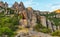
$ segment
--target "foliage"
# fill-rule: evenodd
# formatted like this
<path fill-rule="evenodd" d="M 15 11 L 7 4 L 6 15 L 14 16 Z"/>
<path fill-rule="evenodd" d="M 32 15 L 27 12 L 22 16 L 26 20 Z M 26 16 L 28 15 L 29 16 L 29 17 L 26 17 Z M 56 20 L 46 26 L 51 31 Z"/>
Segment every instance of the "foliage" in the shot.
<path fill-rule="evenodd" d="M 9 35 L 10 36 L 14 34 L 13 32 L 18 28 L 17 25 L 18 25 L 18 21 L 16 20 L 19 20 L 15 17 L 11 17 L 3 16 L 5 17 L 0 17 L 0 35 L 4 35 L 2 34 Z"/>
<path fill-rule="evenodd" d="M 22 17 L 23 16 L 19 16 L 17 15 L 19 14 L 14 14 L 14 9 L 13 11 L 11 8 L 6 8 L 0 7 L 2 9 L 3 9 L 5 10 L 1 12 L 0 15 L 0 36 L 5 35 L 9 35 L 7 36 L 13 37 L 15 33 L 14 33 L 18 27 L 17 26 L 19 25 L 19 21 Z M 4 14 L 6 10 L 11 14 L 13 14 L 15 15 L 12 17 L 10 16 L 12 15 L 7 16 Z"/>
<path fill-rule="evenodd" d="M 42 24 L 37 24 L 34 28 L 36 31 L 46 33 L 50 33 L 51 31 L 48 27 L 48 29 L 44 26 L 40 25 Z"/>
<path fill-rule="evenodd" d="M 34 28 L 36 31 L 40 31 L 38 30 L 43 27 L 42 26 L 41 24 L 36 24 L 38 25 L 34 26 Z"/>
<path fill-rule="evenodd" d="M 40 32 L 46 33 L 50 33 L 52 31 L 48 28 L 49 29 L 45 28 L 42 28 L 44 29 L 40 29 Z"/>
<path fill-rule="evenodd" d="M 58 15 L 54 12 L 49 13 L 51 14 L 47 14 L 43 15 L 47 18 L 46 19 L 50 20 L 53 24 L 54 25 L 57 27 L 58 26 L 60 26 L 60 18 L 57 18 L 56 15 Z"/>
<path fill-rule="evenodd" d="M 13 32 L 10 28 L 6 27 L 2 27 L 1 29 L 0 27 L 0 35 L 4 34 L 7 35 L 12 35 L 13 33 Z"/>
<path fill-rule="evenodd" d="M 60 30 L 56 30 L 56 31 L 51 33 L 52 36 L 60 36 Z"/>

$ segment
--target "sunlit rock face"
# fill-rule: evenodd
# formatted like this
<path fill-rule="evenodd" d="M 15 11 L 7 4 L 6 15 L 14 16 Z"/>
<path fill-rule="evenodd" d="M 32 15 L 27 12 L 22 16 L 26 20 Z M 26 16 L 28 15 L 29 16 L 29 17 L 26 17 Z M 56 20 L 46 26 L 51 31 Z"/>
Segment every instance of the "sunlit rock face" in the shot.
<path fill-rule="evenodd" d="M 21 16 L 22 13 L 22 19 L 23 20 L 19 21 L 23 23 L 22 26 L 27 26 L 34 27 L 32 26 L 36 25 L 36 15 L 34 13 L 33 9 L 30 7 L 26 8 L 26 9 L 22 11 L 22 10 L 19 12 Z M 22 22 L 23 21 L 25 22 Z"/>
<path fill-rule="evenodd" d="M 46 27 L 46 17 L 44 16 L 40 16 L 41 24 Z"/>
<path fill-rule="evenodd" d="M 54 11 L 55 13 L 59 13 L 60 15 L 60 9 Z"/>
<path fill-rule="evenodd" d="M 31 25 L 33 28 L 36 24 L 37 19 L 36 21 L 36 15 L 34 14 L 32 14 L 32 18 Z"/>
<path fill-rule="evenodd" d="M 26 27 L 27 25 L 27 19 L 22 19 L 20 20 L 20 24 L 22 27 Z"/>
<path fill-rule="evenodd" d="M 56 15 L 52 17 L 60 18 L 60 9 L 56 9 L 58 10 L 53 11 Z"/>
<path fill-rule="evenodd" d="M 22 19 L 20 20 L 21 26 L 26 27 L 27 25 L 27 14 L 26 10 L 24 10 L 19 14 L 22 15 Z"/>
<path fill-rule="evenodd" d="M 36 23 L 36 15 L 34 13 L 33 9 L 30 7 L 28 7 L 27 10 L 27 17 L 29 21 L 29 24 L 27 25 L 34 26 Z"/>
<path fill-rule="evenodd" d="M 28 19 L 30 19 L 31 20 L 33 12 L 32 8 L 30 7 L 28 7 L 27 10 L 27 15 Z"/>
<path fill-rule="evenodd" d="M 27 19 L 27 12 L 28 11 L 24 10 L 22 12 L 23 19 Z"/>

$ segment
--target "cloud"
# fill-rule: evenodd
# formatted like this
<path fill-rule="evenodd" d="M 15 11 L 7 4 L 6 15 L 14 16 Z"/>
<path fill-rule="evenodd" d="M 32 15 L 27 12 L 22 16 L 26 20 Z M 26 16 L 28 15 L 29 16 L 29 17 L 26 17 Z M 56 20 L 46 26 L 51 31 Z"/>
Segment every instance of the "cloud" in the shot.
<path fill-rule="evenodd" d="M 13 5 L 15 1 L 19 3 L 21 2 L 19 1 L 22 1 L 24 3 L 25 7 L 31 7 L 36 10 L 42 10 L 51 11 L 57 9 L 59 9 L 60 7 L 60 0 L 47 1 L 41 0 L 37 1 L 37 0 L 1 0 L 5 2 L 5 1 L 10 5 L 8 6 L 12 6 Z"/>
<path fill-rule="evenodd" d="M 51 10 L 52 9 L 53 10 L 60 9 L 60 5 L 55 5 L 57 6 L 52 6 Z"/>
<path fill-rule="evenodd" d="M 60 9 L 60 3 L 55 3 L 57 4 L 52 4 L 51 9 L 53 10 Z"/>
<path fill-rule="evenodd" d="M 25 6 L 28 7 L 35 7 L 39 5 L 39 3 L 35 2 L 32 0 L 28 0 L 24 2 Z"/>
<path fill-rule="evenodd" d="M 60 5 L 60 2 L 54 2 L 56 3 L 52 4 L 52 6 Z"/>
<path fill-rule="evenodd" d="M 47 7 L 49 11 L 53 11 L 57 9 L 60 9 L 60 3 L 50 3 L 45 6 Z"/>

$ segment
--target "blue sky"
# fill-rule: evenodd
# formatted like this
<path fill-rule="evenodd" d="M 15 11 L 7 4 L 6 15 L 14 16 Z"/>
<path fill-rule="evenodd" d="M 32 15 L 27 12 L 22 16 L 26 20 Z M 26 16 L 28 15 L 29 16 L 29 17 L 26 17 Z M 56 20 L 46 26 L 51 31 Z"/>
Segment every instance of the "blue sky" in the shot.
<path fill-rule="evenodd" d="M 60 0 L 0 0 L 1 1 L 6 2 L 10 5 L 8 6 L 12 6 L 13 5 L 15 1 L 19 3 L 22 1 L 24 3 L 25 7 L 31 7 L 35 10 L 46 11 L 52 11 L 58 9 L 60 9 Z"/>

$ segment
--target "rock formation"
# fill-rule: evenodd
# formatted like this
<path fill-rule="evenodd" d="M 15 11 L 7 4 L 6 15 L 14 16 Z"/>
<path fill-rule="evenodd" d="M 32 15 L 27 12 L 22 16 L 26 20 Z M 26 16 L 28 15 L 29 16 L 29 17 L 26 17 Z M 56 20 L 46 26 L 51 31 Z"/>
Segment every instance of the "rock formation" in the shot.
<path fill-rule="evenodd" d="M 7 2 L 3 3 L 4 2 L 0 1 L 0 6 L 4 8 L 7 8 L 8 6 Z"/>
<path fill-rule="evenodd" d="M 18 10 L 19 4 L 16 2 L 15 2 L 12 7 L 12 9 L 14 9 Z"/>
<path fill-rule="evenodd" d="M 21 11 L 25 10 L 25 8 L 23 2 L 20 2 L 19 7 L 19 11 Z"/>
<path fill-rule="evenodd" d="M 4 4 L 1 0 L 0 5 L 2 7 L 4 7 Z"/>
<path fill-rule="evenodd" d="M 37 23 L 40 24 L 41 22 L 42 26 L 44 26 L 51 29 L 52 31 L 53 29 L 56 30 L 56 26 L 53 25 L 53 21 L 52 24 L 50 20 L 46 20 L 46 17 L 42 14 L 46 14 L 44 15 L 49 14 L 51 14 L 45 11 L 42 12 L 37 10 L 32 9 L 32 7 L 25 8 L 24 4 L 22 3 L 24 2 L 17 3 L 16 1 L 11 8 L 9 8 L 7 3 L 5 2 L 6 3 L 0 2 L 0 6 L 4 8 L 5 6 L 5 13 L 3 14 L 8 14 L 9 15 L 10 14 L 10 10 L 14 10 L 14 14 L 12 14 L 13 16 L 11 17 L 15 16 L 13 15 L 16 14 L 18 18 L 17 17 L 20 27 L 29 28 L 29 30 L 33 30 L 33 28 Z M 56 16 L 57 18 L 60 17 L 60 14 L 59 14 L 57 15 Z M 19 19 L 20 16 L 22 16 L 22 19 Z M 58 10 L 56 11 L 59 13 L 60 13 L 60 11 Z M 35 33 L 35 32 L 34 31 L 34 33 Z"/>
<path fill-rule="evenodd" d="M 8 5 L 6 1 L 4 5 L 6 9 L 7 7 L 8 9 Z"/>
<path fill-rule="evenodd" d="M 46 27 L 46 17 L 44 16 L 39 17 L 41 18 L 40 21 L 41 19 L 41 24 Z"/>

